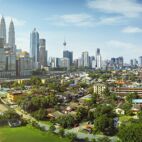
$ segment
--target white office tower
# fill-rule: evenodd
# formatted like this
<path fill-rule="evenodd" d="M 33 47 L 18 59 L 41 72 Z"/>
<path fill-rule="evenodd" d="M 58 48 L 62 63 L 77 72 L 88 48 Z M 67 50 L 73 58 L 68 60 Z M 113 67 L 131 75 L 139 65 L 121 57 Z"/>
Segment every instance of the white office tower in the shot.
<path fill-rule="evenodd" d="M 0 38 L 3 38 L 4 40 L 4 44 L 6 44 L 6 26 L 4 17 L 2 16 L 0 23 Z"/>
<path fill-rule="evenodd" d="M 83 67 L 89 67 L 89 55 L 87 51 L 83 52 L 82 53 L 82 57 Z"/>
<path fill-rule="evenodd" d="M 39 68 L 39 34 L 36 30 L 36 29 L 35 27 L 33 31 L 30 35 L 30 56 L 33 60 L 34 65 L 35 69 Z"/>
<path fill-rule="evenodd" d="M 11 21 L 9 27 L 8 39 L 8 43 L 9 47 L 13 53 L 14 52 L 16 55 L 16 51 L 15 38 L 15 33 L 14 24 L 12 20 Z"/>
<path fill-rule="evenodd" d="M 96 69 L 101 69 L 102 65 L 102 60 L 100 52 L 100 50 L 101 49 L 97 48 L 96 55 Z"/>

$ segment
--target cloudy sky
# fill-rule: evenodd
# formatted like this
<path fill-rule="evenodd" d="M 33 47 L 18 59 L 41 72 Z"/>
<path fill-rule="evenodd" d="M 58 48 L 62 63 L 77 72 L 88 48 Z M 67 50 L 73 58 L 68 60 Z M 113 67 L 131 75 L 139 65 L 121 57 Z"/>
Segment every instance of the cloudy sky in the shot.
<path fill-rule="evenodd" d="M 29 51 L 30 40 L 30 33 L 35 26 L 40 35 L 40 38 L 46 38 L 47 42 L 47 48 L 49 56 L 56 56 L 61 57 L 63 49 L 64 49 L 63 45 L 64 37 L 67 42 L 67 49 L 72 50 L 75 58 L 80 57 L 82 51 L 88 51 L 90 56 L 95 55 L 96 48 L 100 48 L 103 59 L 120 56 L 124 56 L 126 62 L 127 61 L 132 58 L 136 58 L 142 55 L 142 0 L 0 0 L 0 14 L 4 16 L 6 20 L 7 28 L 11 17 L 13 20 L 15 25 L 16 35 L 16 43 L 18 48 Z"/>

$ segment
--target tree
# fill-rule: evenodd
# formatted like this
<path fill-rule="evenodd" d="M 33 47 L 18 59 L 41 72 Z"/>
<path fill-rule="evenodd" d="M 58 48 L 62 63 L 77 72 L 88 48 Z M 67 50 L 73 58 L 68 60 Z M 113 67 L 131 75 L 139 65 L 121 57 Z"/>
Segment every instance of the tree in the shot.
<path fill-rule="evenodd" d="M 64 137 L 65 133 L 64 129 L 62 128 L 60 129 L 59 130 L 59 135 L 62 137 Z"/>
<path fill-rule="evenodd" d="M 132 99 L 137 99 L 138 97 L 138 95 L 136 91 L 135 93 L 131 93 L 126 96 L 126 99 L 128 103 L 132 103 Z"/>
<path fill-rule="evenodd" d="M 95 138 L 91 140 L 93 141 L 91 142 L 97 142 Z"/>
<path fill-rule="evenodd" d="M 100 105 L 96 108 L 95 115 L 96 117 L 100 116 L 105 115 L 109 117 L 115 117 L 116 115 L 113 111 L 113 109 L 111 105 L 110 105 L 102 104 L 104 105 Z"/>
<path fill-rule="evenodd" d="M 141 110 L 138 114 L 139 120 L 142 121 L 142 112 Z"/>
<path fill-rule="evenodd" d="M 111 142 L 111 141 L 107 136 L 103 136 L 105 137 L 98 138 L 97 142 Z"/>
<path fill-rule="evenodd" d="M 77 109 L 76 118 L 78 122 L 79 122 L 85 118 L 86 118 L 86 117 L 88 114 L 88 110 L 84 107 L 80 107 Z"/>
<path fill-rule="evenodd" d="M 40 86 L 41 84 L 41 79 L 39 77 L 33 76 L 33 78 L 32 76 L 30 80 L 31 84 L 31 85 Z"/>
<path fill-rule="evenodd" d="M 71 141 L 72 142 L 77 138 L 77 135 L 74 133 L 67 133 L 66 135 Z"/>
<path fill-rule="evenodd" d="M 88 88 L 88 92 L 89 94 L 93 94 L 94 90 L 94 88 L 92 86 Z"/>
<path fill-rule="evenodd" d="M 142 124 L 140 123 L 133 123 L 129 125 L 122 125 L 119 129 L 118 136 L 122 141 L 123 142 L 141 142 L 142 140 Z"/>
<path fill-rule="evenodd" d="M 44 120 L 46 118 L 47 114 L 46 110 L 44 109 L 39 109 L 39 110 L 32 113 L 33 117 L 34 117 L 38 120 Z"/>
<path fill-rule="evenodd" d="M 80 82 L 82 83 L 79 83 L 79 86 L 82 88 L 87 88 L 88 86 L 88 84 L 84 82 Z"/>
<path fill-rule="evenodd" d="M 122 109 L 124 110 L 126 114 L 130 114 L 130 113 L 132 107 L 132 103 L 127 102 L 122 105 Z"/>
<path fill-rule="evenodd" d="M 7 111 L 6 111 L 3 116 L 5 119 L 20 119 L 20 115 L 15 112 L 15 111 L 11 109 Z"/>
<path fill-rule="evenodd" d="M 109 89 L 108 85 L 106 85 L 106 89 L 105 87 L 103 94 L 104 92 L 104 96 L 108 97 L 112 94 L 111 93 Z"/>
<path fill-rule="evenodd" d="M 87 117 L 88 121 L 89 121 L 93 122 L 95 118 L 94 113 L 93 111 L 89 111 Z"/>
<path fill-rule="evenodd" d="M 66 128 L 69 128 L 73 126 L 76 122 L 75 118 L 71 115 L 65 115 L 60 117 L 56 120 L 62 127 Z"/>
<path fill-rule="evenodd" d="M 49 129 L 50 132 L 54 132 L 56 129 L 54 125 L 51 125 Z"/>
<path fill-rule="evenodd" d="M 117 115 L 113 112 L 113 108 L 109 105 L 101 105 L 97 107 L 94 114 L 95 114 L 96 119 L 95 120 L 94 126 L 97 131 L 100 131 L 107 135 L 114 135 L 116 131 L 116 129 L 114 123 L 114 119 L 116 116 Z"/>
<path fill-rule="evenodd" d="M 93 94 L 92 95 L 92 103 L 95 104 L 96 104 L 98 96 L 99 95 L 95 93 Z"/>
<path fill-rule="evenodd" d="M 105 115 L 103 115 L 97 118 L 96 119 L 94 125 L 97 130 L 103 132 L 104 134 L 111 135 L 113 134 L 115 129 L 114 124 L 113 118 L 110 118 Z"/>

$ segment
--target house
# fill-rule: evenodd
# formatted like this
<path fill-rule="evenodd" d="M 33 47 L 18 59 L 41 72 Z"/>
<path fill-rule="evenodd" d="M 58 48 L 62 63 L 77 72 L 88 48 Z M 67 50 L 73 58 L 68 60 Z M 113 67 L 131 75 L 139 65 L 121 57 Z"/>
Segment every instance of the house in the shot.
<path fill-rule="evenodd" d="M 139 111 L 142 107 L 142 99 L 134 99 L 132 100 L 133 108 L 132 106 L 132 111 Z"/>
<path fill-rule="evenodd" d="M 64 113 L 62 113 L 58 111 L 54 111 L 56 112 L 50 113 L 46 116 L 50 119 L 56 119 L 64 115 L 62 114 Z"/>
<path fill-rule="evenodd" d="M 116 108 L 115 110 L 116 114 L 119 114 L 124 115 L 125 113 L 125 111 L 124 110 L 120 108 Z"/>

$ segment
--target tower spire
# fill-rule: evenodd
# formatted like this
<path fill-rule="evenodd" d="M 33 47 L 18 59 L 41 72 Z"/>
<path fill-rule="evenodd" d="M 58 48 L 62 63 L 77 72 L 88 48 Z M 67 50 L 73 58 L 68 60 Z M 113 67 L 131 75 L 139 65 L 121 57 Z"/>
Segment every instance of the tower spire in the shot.
<path fill-rule="evenodd" d="M 6 44 L 6 27 L 5 20 L 3 16 L 4 15 L 2 15 L 0 23 L 0 38 L 3 38 L 4 40 L 4 44 Z"/>

